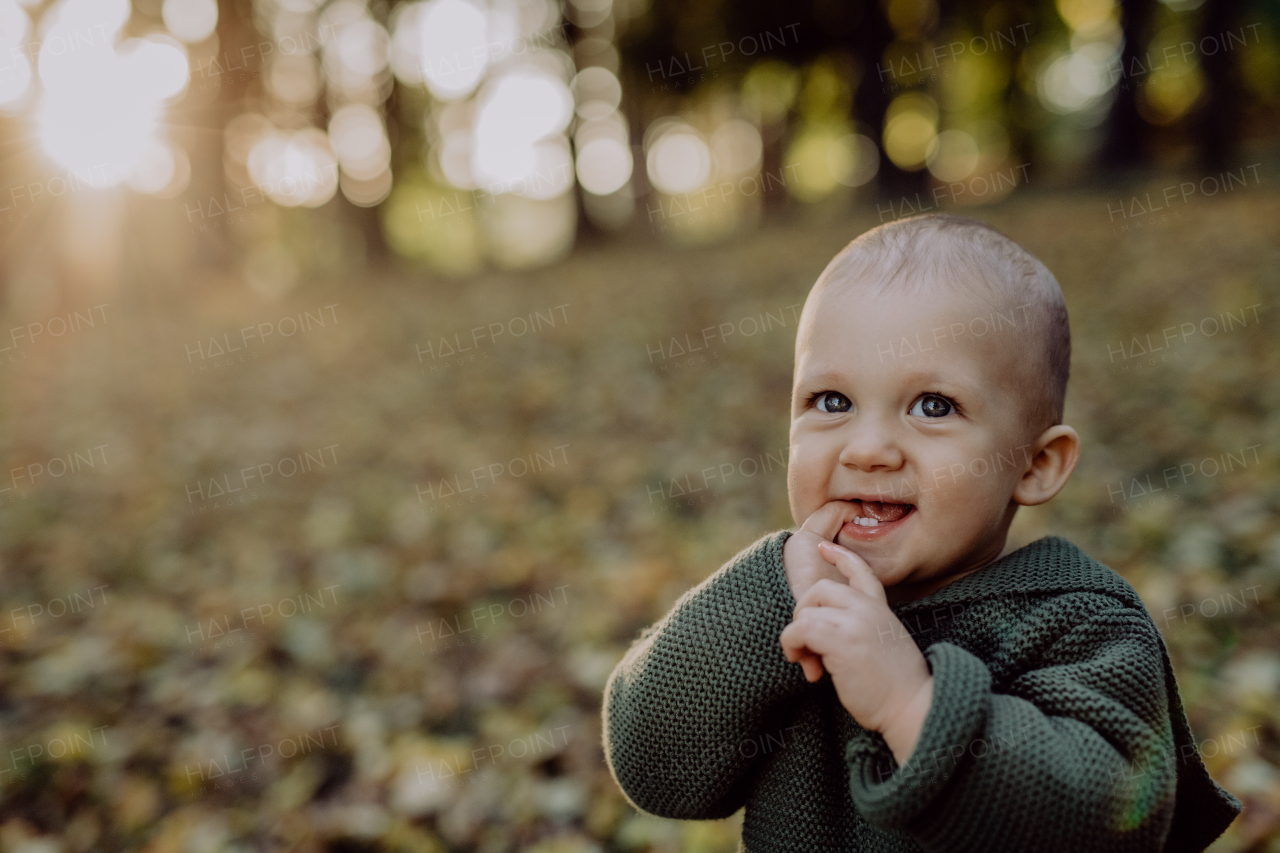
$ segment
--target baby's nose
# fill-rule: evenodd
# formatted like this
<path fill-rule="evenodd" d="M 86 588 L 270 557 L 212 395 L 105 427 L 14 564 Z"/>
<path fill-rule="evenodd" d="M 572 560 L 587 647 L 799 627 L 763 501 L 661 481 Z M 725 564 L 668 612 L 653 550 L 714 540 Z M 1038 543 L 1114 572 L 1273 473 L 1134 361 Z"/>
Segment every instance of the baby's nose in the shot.
<path fill-rule="evenodd" d="M 904 457 L 895 432 L 884 425 L 865 420 L 862 424 L 851 424 L 844 443 L 839 460 L 842 465 L 864 471 L 882 469 L 895 470 L 902 465 Z"/>

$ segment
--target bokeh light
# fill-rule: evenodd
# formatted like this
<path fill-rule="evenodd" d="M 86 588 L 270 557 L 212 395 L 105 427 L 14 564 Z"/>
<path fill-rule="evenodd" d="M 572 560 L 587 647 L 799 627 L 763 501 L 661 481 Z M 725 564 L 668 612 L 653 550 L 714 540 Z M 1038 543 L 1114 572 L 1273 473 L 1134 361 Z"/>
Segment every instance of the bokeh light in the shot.
<path fill-rule="evenodd" d="M 811 124 L 793 140 L 787 155 L 787 170 L 793 179 L 787 184 L 791 194 L 801 201 L 812 202 L 826 197 L 842 183 L 838 178 L 838 172 L 847 172 L 849 168 L 844 162 L 849 153 L 841 141 L 849 135 L 844 125 Z"/>
<path fill-rule="evenodd" d="M 314 127 L 298 131 L 272 130 L 256 141 L 248 152 L 247 167 L 252 182 L 277 204 L 288 207 L 298 206 L 318 207 L 333 197 L 338 187 L 337 161 L 323 132 Z"/>
<path fill-rule="evenodd" d="M 915 92 L 909 92 L 897 96 L 890 104 L 886 112 L 883 140 L 885 152 L 891 161 L 900 168 L 906 170 L 918 170 L 924 167 L 928 150 L 937 132 L 938 110 L 936 102 L 930 96 Z"/>
<path fill-rule="evenodd" d="M 488 29 L 485 14 L 480 8 L 464 0 L 430 0 L 416 13 L 406 17 L 405 24 L 409 34 L 411 56 L 418 64 L 422 78 L 433 95 L 443 100 L 456 100 L 471 93 L 483 77 L 488 61 Z M 416 34 L 416 45 L 412 40 Z"/>
<path fill-rule="evenodd" d="M 615 111 L 600 119 L 579 122 L 574 135 L 574 142 L 577 153 L 576 170 L 579 182 L 587 192 L 599 196 L 609 195 L 627 186 L 631 178 L 634 166 L 633 157 L 629 143 L 629 134 L 625 120 Z"/>
<path fill-rule="evenodd" d="M 579 181 L 586 191 L 599 195 L 607 195 L 620 189 L 630 180 L 633 167 L 633 159 L 629 147 L 618 139 L 606 136 L 599 136 L 586 142 L 578 151 L 576 163 L 576 173 Z"/>
<path fill-rule="evenodd" d="M 393 187 L 393 177 L 390 168 L 384 168 L 382 171 L 367 179 L 354 178 L 350 173 L 342 171 L 339 183 L 343 196 L 353 204 L 359 207 L 374 207 L 387 198 Z"/>
<path fill-rule="evenodd" d="M 717 173 L 721 175 L 742 175 L 754 173 L 761 166 L 763 147 L 762 140 L 759 132 L 753 124 L 741 119 L 731 119 L 720 124 L 712 133 L 710 139 L 710 147 Z"/>
<path fill-rule="evenodd" d="M 1118 11 L 1115 0 L 1057 0 L 1057 9 L 1064 22 L 1074 30 L 1089 33 L 1101 31 L 1109 28 L 1117 23 Z"/>
<path fill-rule="evenodd" d="M 381 116 L 372 108 L 363 104 L 349 104 L 336 111 L 330 119 L 329 128 L 329 141 L 343 172 L 358 180 L 370 180 L 387 171 L 390 163 L 391 149 L 385 133 Z"/>
<path fill-rule="evenodd" d="M 0 75 L 0 112 L 13 114 L 21 111 L 28 102 L 33 77 L 32 66 L 25 49 L 31 29 L 29 15 L 13 0 L 0 0 L 0 55 L 6 57 L 8 66 Z"/>
<path fill-rule="evenodd" d="M 176 37 L 184 42 L 195 43 L 203 41 L 213 34 L 218 22 L 218 11 L 217 0 L 164 0 L 162 8 L 162 18 L 166 27 Z"/>
<path fill-rule="evenodd" d="M 1166 57 L 1165 66 L 1142 80 L 1137 104 L 1144 118 L 1156 126 L 1166 126 L 1174 123 L 1190 111 L 1200 99 L 1206 88 L 1204 75 L 1195 54 L 1185 55 L 1180 46 L 1194 40 L 1194 34 L 1184 25 L 1175 24 L 1162 29 L 1152 38 L 1151 51 L 1154 55 Z"/>
<path fill-rule="evenodd" d="M 1115 85 L 1110 68 L 1117 56 L 1117 51 L 1107 42 L 1098 41 L 1088 43 L 1076 50 L 1057 57 L 1047 64 L 1038 80 L 1040 96 L 1046 107 L 1055 112 L 1066 113 L 1081 111 L 1097 104 Z"/>
<path fill-rule="evenodd" d="M 865 135 L 856 133 L 844 136 L 837 140 L 837 144 L 828 151 L 828 165 L 832 174 L 836 181 L 846 186 L 855 187 L 863 186 L 875 178 L 880 166 L 880 152 L 874 140 Z"/>
<path fill-rule="evenodd" d="M 688 193 L 698 188 L 711 178 L 712 159 L 710 149 L 700 134 L 687 124 L 678 122 L 671 124 L 659 133 L 649 147 L 646 163 L 648 177 L 652 184 L 662 192 L 673 194 Z"/>
<path fill-rule="evenodd" d="M 567 191 L 572 184 L 573 167 L 567 140 L 562 133 L 573 115 L 573 100 L 566 84 L 535 65 L 523 65 L 491 82 L 480 97 L 475 124 L 472 166 L 474 180 L 495 194 L 514 193 L 535 198 L 550 198 Z"/>
<path fill-rule="evenodd" d="M 323 80 L 320 64 L 309 54 L 293 54 L 280 56 L 273 59 L 268 67 L 265 82 L 270 93 L 285 105 L 298 108 L 303 108 L 314 103 L 322 90 Z"/>
<path fill-rule="evenodd" d="M 615 75 L 607 69 L 599 66 L 592 66 L 583 69 L 575 77 L 570 87 L 577 104 L 576 111 L 581 118 L 588 121 L 603 118 L 613 113 L 619 106 L 622 94 L 621 85 Z"/>
<path fill-rule="evenodd" d="M 162 198 L 175 198 L 189 185 L 191 173 L 190 161 L 182 147 L 150 139 L 145 142 L 147 149 L 127 179 L 128 186 L 137 192 Z"/>
<path fill-rule="evenodd" d="M 99 170 L 106 186 L 126 181 L 136 168 L 150 169 L 144 158 L 164 149 L 159 139 L 166 102 L 181 95 L 190 81 L 186 53 L 172 37 L 155 35 L 113 44 L 130 11 L 124 0 L 63 0 L 48 11 L 50 21 L 36 63 L 43 88 L 35 117 L 36 134 L 47 154 L 60 165 L 75 172 Z"/>
<path fill-rule="evenodd" d="M 760 124 L 771 124 L 782 120 L 796 99 L 800 85 L 800 74 L 787 63 L 770 59 L 753 64 L 742 81 L 742 96 L 743 106 L 754 114 Z"/>
<path fill-rule="evenodd" d="M 939 180 L 945 182 L 960 181 L 972 174 L 977 167 L 980 160 L 980 151 L 977 141 L 969 133 L 955 129 L 949 129 L 938 134 L 930 143 L 926 152 L 927 166 L 931 174 Z"/>
<path fill-rule="evenodd" d="M 390 37 L 385 28 L 371 17 L 367 8 L 354 0 L 339 0 L 325 8 L 320 20 L 320 30 L 334 35 L 321 40 L 322 63 L 331 97 L 339 101 L 381 102 L 389 92 Z"/>

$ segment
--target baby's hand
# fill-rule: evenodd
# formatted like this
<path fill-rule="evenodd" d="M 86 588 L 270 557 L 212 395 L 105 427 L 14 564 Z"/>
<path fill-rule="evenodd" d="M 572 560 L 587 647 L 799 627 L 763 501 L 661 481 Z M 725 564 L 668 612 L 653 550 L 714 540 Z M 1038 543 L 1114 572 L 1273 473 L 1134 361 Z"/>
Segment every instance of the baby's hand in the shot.
<path fill-rule="evenodd" d="M 864 561 L 850 551 L 829 541 L 817 545 L 820 555 L 842 572 L 848 582 L 825 578 L 815 582 L 797 603 L 794 620 L 779 637 L 788 660 L 803 662 L 805 655 L 818 654 L 831 676 L 841 703 L 864 729 L 880 731 L 899 763 L 907 761 L 918 739 L 932 700 L 932 678 L 924 657 L 888 605 L 883 587 Z M 811 669 L 805 666 L 806 678 L 811 682 L 817 679 Z"/>
<path fill-rule="evenodd" d="M 784 544 L 783 557 L 785 572 L 794 597 L 798 603 L 816 582 L 825 578 L 845 584 L 846 578 L 834 565 L 819 554 L 818 547 L 823 542 L 833 542 L 847 518 L 853 515 L 852 502 L 836 500 L 826 503 L 805 520 L 801 530 L 789 537 Z M 788 657 L 790 661 L 800 663 L 808 681 L 817 681 L 824 672 L 821 657 L 801 649 L 796 657 Z"/>

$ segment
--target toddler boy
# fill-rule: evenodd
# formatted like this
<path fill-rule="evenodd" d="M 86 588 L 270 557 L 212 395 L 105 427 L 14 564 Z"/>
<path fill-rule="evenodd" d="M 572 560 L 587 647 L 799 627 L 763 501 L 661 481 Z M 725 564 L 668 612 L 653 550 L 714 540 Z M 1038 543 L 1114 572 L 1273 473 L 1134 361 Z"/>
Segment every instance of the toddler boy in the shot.
<path fill-rule="evenodd" d="M 799 531 L 768 534 L 681 598 L 665 618 L 645 631 L 611 675 L 603 703 L 605 752 L 615 779 L 636 807 L 664 817 L 714 820 L 746 807 L 740 849 L 754 853 L 837 851 L 1200 851 L 1234 819 L 1241 804 L 1211 780 L 1194 746 L 1163 640 L 1131 585 L 1063 539 L 1049 536 L 1013 551 L 1006 536 L 1018 507 L 1045 503 L 1061 490 L 1079 458 L 1080 438 L 1062 419 L 1071 350 L 1067 314 L 1059 286 L 1044 265 L 1007 238 L 976 220 L 933 213 L 884 225 L 861 236 L 833 259 L 810 292 L 798 325 L 792 400 L 788 493 Z"/>

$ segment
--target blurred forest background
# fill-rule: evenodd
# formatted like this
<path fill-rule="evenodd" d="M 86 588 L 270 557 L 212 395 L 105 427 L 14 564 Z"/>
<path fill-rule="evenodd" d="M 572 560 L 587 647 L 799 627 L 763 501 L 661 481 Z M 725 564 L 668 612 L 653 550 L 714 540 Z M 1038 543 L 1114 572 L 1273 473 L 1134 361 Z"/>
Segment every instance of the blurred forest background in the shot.
<path fill-rule="evenodd" d="M 600 690 L 631 640 L 685 591 L 763 533 L 792 525 L 785 496 L 788 400 L 796 314 L 815 276 L 847 241 L 883 221 L 939 208 L 981 217 L 1029 248 L 1059 276 L 1071 312 L 1075 347 L 1067 418 L 1085 438 L 1085 458 L 1062 496 L 1018 517 L 1015 539 L 1064 534 L 1136 585 L 1169 643 L 1203 760 L 1247 806 L 1214 851 L 1280 851 L 1280 352 L 1273 311 L 1280 294 L 1280 6 L 1258 0 L 820 0 L 787 4 L 657 0 L 0 0 L 0 407 L 0 849 L 24 853 L 278 851 L 734 851 L 740 820 L 679 823 L 636 813 L 609 776 L 600 747 Z"/>

